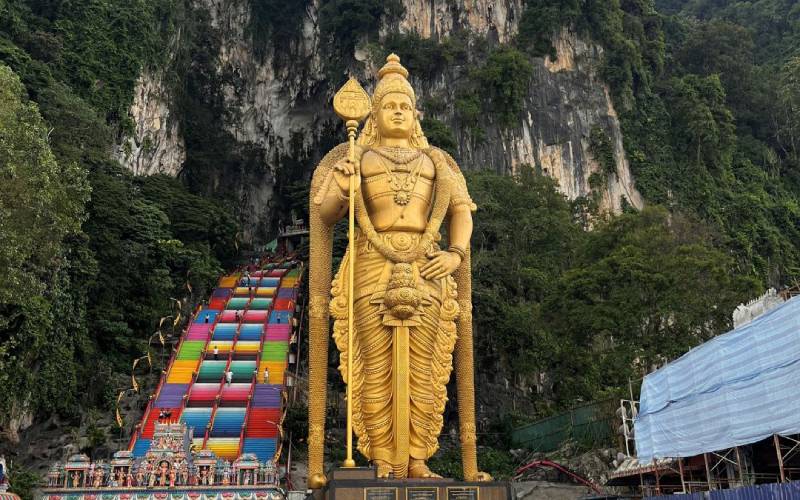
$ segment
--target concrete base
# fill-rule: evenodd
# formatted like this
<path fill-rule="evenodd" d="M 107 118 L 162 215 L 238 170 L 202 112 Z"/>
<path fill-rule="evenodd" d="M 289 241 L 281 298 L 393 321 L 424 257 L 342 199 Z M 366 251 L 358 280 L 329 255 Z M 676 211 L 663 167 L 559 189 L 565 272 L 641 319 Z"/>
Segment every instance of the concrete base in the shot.
<path fill-rule="evenodd" d="M 355 468 L 351 469 L 338 469 L 333 472 L 330 480 L 323 494 L 325 500 L 512 500 L 510 484 L 504 482 L 459 482 L 448 479 L 410 479 L 400 480 L 375 478 L 375 470 L 371 468 Z"/>

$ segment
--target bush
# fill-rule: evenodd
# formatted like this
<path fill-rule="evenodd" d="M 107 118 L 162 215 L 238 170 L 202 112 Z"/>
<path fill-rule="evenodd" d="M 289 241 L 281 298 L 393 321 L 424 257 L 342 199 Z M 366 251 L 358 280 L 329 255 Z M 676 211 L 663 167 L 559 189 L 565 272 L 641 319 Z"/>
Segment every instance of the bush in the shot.
<path fill-rule="evenodd" d="M 489 96 L 492 114 L 499 117 L 501 124 L 507 126 L 515 125 L 523 108 L 525 98 L 528 94 L 530 81 L 532 76 L 533 66 L 526 55 L 514 48 L 501 46 L 490 54 L 485 64 L 472 75 L 480 89 L 486 90 Z"/>
<path fill-rule="evenodd" d="M 450 129 L 442 122 L 434 118 L 425 117 L 422 121 L 421 125 L 428 140 L 431 145 L 438 147 L 448 152 L 454 157 L 457 153 L 457 143 Z"/>
<path fill-rule="evenodd" d="M 402 16 L 404 9 L 402 2 L 397 0 L 323 0 L 319 12 L 321 39 L 331 47 L 335 60 L 330 63 L 349 61 L 358 42 L 364 37 L 376 37 L 382 21 L 394 22 Z"/>

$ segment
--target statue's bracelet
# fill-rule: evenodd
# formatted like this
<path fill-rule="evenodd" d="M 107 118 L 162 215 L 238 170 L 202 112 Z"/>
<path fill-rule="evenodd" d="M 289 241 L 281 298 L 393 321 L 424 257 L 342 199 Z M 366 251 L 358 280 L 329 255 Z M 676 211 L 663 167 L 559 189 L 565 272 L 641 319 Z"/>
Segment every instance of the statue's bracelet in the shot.
<path fill-rule="evenodd" d="M 455 245 L 451 245 L 448 249 L 449 252 L 455 253 L 460 256 L 461 260 L 464 261 L 466 257 L 466 250 L 460 247 Z"/>

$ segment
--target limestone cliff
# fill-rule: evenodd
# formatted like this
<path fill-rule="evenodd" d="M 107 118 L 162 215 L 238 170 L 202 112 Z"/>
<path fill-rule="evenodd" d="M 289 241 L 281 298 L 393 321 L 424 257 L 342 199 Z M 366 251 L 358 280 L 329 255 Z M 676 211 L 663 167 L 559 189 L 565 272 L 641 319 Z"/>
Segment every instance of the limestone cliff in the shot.
<path fill-rule="evenodd" d="M 175 176 L 180 172 L 186 157 L 186 148 L 179 128 L 178 121 L 170 107 L 172 96 L 163 80 L 163 74 L 146 71 L 140 76 L 135 89 L 134 100 L 130 110 L 134 123 L 134 130 L 118 147 L 115 155 L 119 161 L 136 175 L 165 174 Z"/>
<path fill-rule="evenodd" d="M 318 17 L 319 0 L 308 3 L 300 32 L 287 44 L 289 64 L 275 64 L 275 47 L 256 47 L 248 30 L 251 14 L 248 0 L 193 0 L 193 8 L 203 24 L 196 29 L 213 33 L 212 74 L 204 88 L 210 101 L 217 102 L 217 126 L 236 141 L 228 156 L 240 155 L 248 167 L 227 171 L 222 160 L 210 168 L 204 166 L 201 178 L 208 193 L 226 188 L 226 194 L 238 200 L 238 210 L 245 227 L 244 240 L 261 241 L 273 234 L 279 218 L 287 219 L 286 209 L 275 199 L 282 182 L 306 182 L 316 161 L 331 145 L 345 137 L 330 107 L 330 99 L 340 82 L 326 73 L 324 64 L 331 49 L 321 44 Z M 501 126 L 487 118 L 484 140 L 474 142 L 458 124 L 452 106 L 439 118 L 453 129 L 458 145 L 458 157 L 464 169 L 488 169 L 511 174 L 530 167 L 555 178 L 562 192 L 571 199 L 590 194 L 589 177 L 600 168 L 590 152 L 589 135 L 598 126 L 607 134 L 614 149 L 615 173 L 609 174 L 597 197 L 602 209 L 620 211 L 623 201 L 640 208 L 643 202 L 635 187 L 623 149 L 620 126 L 606 86 L 595 73 L 603 50 L 565 30 L 555 37 L 558 59 L 537 59 L 522 114 L 517 125 Z M 205 146 L 201 143 L 184 143 L 171 92 L 160 75 L 148 72 L 140 78 L 131 110 L 136 132 L 119 147 L 120 160 L 137 174 L 166 173 L 196 178 L 191 157 Z M 400 31 L 440 39 L 466 30 L 493 43 L 507 43 L 515 36 L 523 7 L 521 0 L 471 0 L 459 2 L 444 0 L 404 0 L 405 14 L 396 25 Z M 455 98 L 449 80 L 458 77 L 459 68 L 450 69 L 430 82 L 413 77 L 421 102 L 432 96 L 449 103 Z M 352 70 L 369 88 L 376 63 L 366 50 L 357 49 Z M 179 77 L 191 81 L 197 68 L 191 66 Z M 389 28 L 380 30 L 385 37 Z"/>

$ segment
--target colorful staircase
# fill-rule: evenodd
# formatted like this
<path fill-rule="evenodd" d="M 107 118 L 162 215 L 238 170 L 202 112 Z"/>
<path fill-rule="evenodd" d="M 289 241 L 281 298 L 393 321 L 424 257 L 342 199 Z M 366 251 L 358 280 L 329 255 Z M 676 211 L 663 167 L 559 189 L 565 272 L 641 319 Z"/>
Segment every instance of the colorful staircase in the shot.
<path fill-rule="evenodd" d="M 279 427 L 284 415 L 283 395 L 293 321 L 303 267 L 271 263 L 249 273 L 242 272 L 222 277 L 211 295 L 208 306 L 197 311 L 185 331 L 162 379 L 128 447 L 137 458 L 143 456 L 149 448 L 154 426 L 163 410 L 170 412 L 172 421 L 181 420 L 191 427 L 194 448 L 212 450 L 218 457 L 233 461 L 244 453 L 254 453 L 261 462 L 278 458 L 281 438 Z M 225 382 L 226 371 L 232 372 L 231 383 Z"/>

